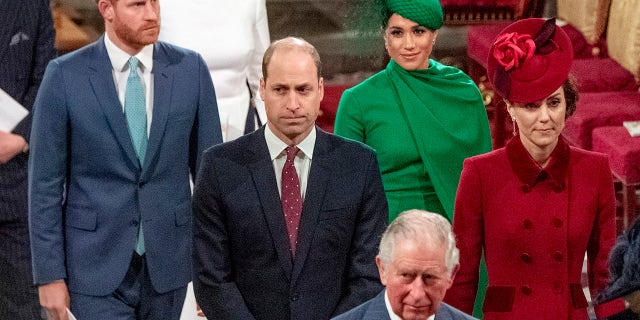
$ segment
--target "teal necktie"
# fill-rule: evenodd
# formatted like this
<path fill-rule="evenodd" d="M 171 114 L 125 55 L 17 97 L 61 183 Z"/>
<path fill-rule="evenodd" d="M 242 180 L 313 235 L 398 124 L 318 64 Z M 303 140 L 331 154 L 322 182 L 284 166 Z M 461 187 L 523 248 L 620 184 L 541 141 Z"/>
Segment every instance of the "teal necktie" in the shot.
<path fill-rule="evenodd" d="M 141 166 L 143 165 L 148 142 L 147 131 L 147 124 L 146 103 L 145 94 L 142 82 L 138 74 L 138 59 L 132 56 L 129 60 L 129 66 L 130 72 L 127 80 L 127 84 L 125 93 L 124 112 L 127 120 L 129 131 L 133 146 Z M 142 227 L 142 217 L 140 217 L 138 237 L 135 250 L 139 255 L 143 255 L 145 251 L 143 230 Z"/>

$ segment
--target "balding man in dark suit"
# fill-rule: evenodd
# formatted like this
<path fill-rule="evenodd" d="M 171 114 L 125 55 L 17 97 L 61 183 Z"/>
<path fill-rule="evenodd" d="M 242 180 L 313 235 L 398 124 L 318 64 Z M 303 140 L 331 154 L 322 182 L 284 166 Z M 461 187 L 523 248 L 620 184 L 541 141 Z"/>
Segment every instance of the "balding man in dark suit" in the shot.
<path fill-rule="evenodd" d="M 259 130 L 205 152 L 194 191 L 195 222 L 194 229 L 194 287 L 197 300 L 208 319 L 305 319 L 325 319 L 349 309 L 374 296 L 381 288 L 374 262 L 377 241 L 384 229 L 389 215 L 375 153 L 365 145 L 328 134 L 315 126 L 323 94 L 320 59 L 315 48 L 305 41 L 297 38 L 287 38 L 273 43 L 265 53 L 260 91 L 266 107 L 268 123 Z"/>

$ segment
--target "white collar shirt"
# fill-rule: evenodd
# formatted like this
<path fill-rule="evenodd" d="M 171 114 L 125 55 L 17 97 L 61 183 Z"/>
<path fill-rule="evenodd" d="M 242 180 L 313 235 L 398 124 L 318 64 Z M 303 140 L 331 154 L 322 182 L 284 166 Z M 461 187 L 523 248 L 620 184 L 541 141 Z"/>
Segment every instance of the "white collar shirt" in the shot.
<path fill-rule="evenodd" d="M 300 149 L 295 159 L 294 162 L 300 183 L 301 195 L 302 200 L 305 200 L 306 190 L 316 138 L 316 128 L 314 127 L 307 137 L 296 146 Z M 281 180 L 282 170 L 286 161 L 286 153 L 285 149 L 288 145 L 278 138 L 271 130 L 268 124 L 265 127 L 265 137 L 270 156 L 275 172 L 279 194 L 281 194 Z"/>

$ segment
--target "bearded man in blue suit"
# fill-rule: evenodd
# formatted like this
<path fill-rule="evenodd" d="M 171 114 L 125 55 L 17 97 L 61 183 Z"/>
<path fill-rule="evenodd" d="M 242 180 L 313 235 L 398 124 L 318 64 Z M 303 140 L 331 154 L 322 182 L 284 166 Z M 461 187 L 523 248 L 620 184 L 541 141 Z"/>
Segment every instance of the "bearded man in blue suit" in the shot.
<path fill-rule="evenodd" d="M 197 53 L 157 41 L 160 25 L 160 5 L 158 0 L 96 0 L 107 32 L 97 42 L 52 61 L 48 66 L 34 107 L 29 176 L 29 208 L 31 241 L 35 282 L 39 287 L 41 303 L 50 319 L 66 319 L 67 306 L 79 319 L 179 319 L 188 283 L 191 278 L 191 210 L 190 173 L 195 174 L 200 155 L 205 149 L 222 141 L 214 89 L 207 66 Z"/>
<path fill-rule="evenodd" d="M 442 302 L 448 288 L 450 288 L 459 266 L 459 255 L 454 235 L 449 222 L 441 215 L 421 210 L 410 210 L 402 213 L 389 225 L 382 237 L 376 262 L 382 283 L 386 288 L 374 298 L 332 320 L 470 320 L 474 318 Z"/>

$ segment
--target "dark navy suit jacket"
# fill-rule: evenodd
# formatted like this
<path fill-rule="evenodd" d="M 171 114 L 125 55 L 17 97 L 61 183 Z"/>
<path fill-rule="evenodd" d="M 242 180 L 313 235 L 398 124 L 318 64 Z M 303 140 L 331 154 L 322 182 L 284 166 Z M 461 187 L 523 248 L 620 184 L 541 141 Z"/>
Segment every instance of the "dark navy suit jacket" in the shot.
<path fill-rule="evenodd" d="M 29 173 L 29 208 L 34 276 L 38 284 L 67 279 L 70 291 L 87 295 L 106 295 L 112 293 L 122 281 L 129 267 L 137 236 L 139 220 L 143 220 L 147 265 L 153 288 L 161 293 L 184 286 L 191 280 L 191 195 L 189 175 L 195 173 L 199 157 L 205 149 L 222 141 L 214 89 L 207 66 L 197 53 L 160 42 L 153 46 L 153 113 L 145 162 L 140 165 L 129 136 L 127 124 L 114 82 L 111 64 L 102 37 L 96 42 L 52 61 L 48 66 L 34 106 Z"/>
<path fill-rule="evenodd" d="M 349 311 L 337 317 L 333 318 L 333 320 L 390 320 L 389 314 L 385 304 L 384 296 L 386 295 L 384 290 L 372 299 Z M 435 320 L 471 320 L 476 319 L 450 306 L 443 302 L 442 301 L 435 315 Z"/>
<path fill-rule="evenodd" d="M 379 241 L 388 219 L 388 209 L 375 153 L 367 146 L 335 136 L 318 129 L 302 212 L 295 258 L 291 258 L 287 233 L 274 170 L 264 135 L 265 127 L 255 132 L 211 149 L 204 154 L 203 161 L 194 192 L 195 225 L 194 230 L 194 286 L 196 299 L 209 319 L 326 319 L 352 308 L 376 295 L 382 288 L 374 261 Z"/>
<path fill-rule="evenodd" d="M 56 54 L 54 46 L 54 29 L 48 0 L 9 0 L 0 2 L 0 88 L 11 96 L 30 112 L 47 64 Z M 27 212 L 27 154 L 19 154 L 7 163 L 0 165 L 0 221 L 22 219 L 26 224 Z M 22 136 L 28 143 L 31 126 L 31 113 L 25 119 L 18 124 L 13 133 Z"/>

